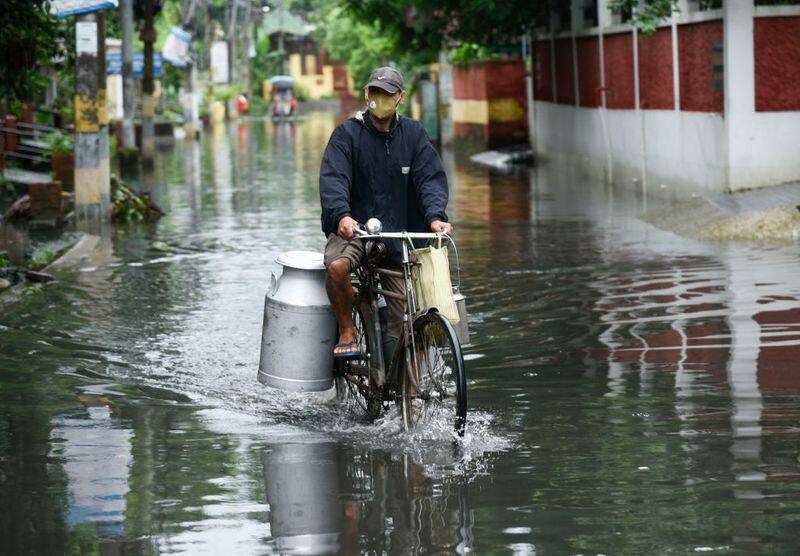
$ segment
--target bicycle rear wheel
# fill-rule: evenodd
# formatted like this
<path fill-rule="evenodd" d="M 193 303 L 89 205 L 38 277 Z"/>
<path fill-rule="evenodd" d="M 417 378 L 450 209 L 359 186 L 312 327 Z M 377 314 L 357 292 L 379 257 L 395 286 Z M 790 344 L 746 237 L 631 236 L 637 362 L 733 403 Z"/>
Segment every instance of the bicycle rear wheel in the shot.
<path fill-rule="evenodd" d="M 413 326 L 413 348 L 410 353 L 411 361 L 405 360 L 401 366 L 402 413 L 406 430 L 411 430 L 431 422 L 441 417 L 453 418 L 455 430 L 459 435 L 463 435 L 466 423 L 467 402 L 466 391 L 466 372 L 461 347 L 454 330 L 448 320 L 436 311 L 431 311 L 415 319 Z"/>
<path fill-rule="evenodd" d="M 361 355 L 351 359 L 338 359 L 335 383 L 337 396 L 340 401 L 355 403 L 371 420 L 379 416 L 381 405 L 376 387 L 372 383 L 372 375 L 370 367 L 371 357 L 376 348 L 370 310 L 367 305 L 363 304 L 353 309 L 353 319 L 356 329 L 356 337 Z"/>

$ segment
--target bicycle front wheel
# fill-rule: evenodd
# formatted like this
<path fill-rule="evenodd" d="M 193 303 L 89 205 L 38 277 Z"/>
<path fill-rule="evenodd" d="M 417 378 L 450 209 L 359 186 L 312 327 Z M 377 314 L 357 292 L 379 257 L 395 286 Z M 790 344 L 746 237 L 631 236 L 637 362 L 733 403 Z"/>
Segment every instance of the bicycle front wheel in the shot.
<path fill-rule="evenodd" d="M 413 345 L 406 352 L 406 359 L 401 369 L 402 410 L 405 429 L 409 430 L 426 425 L 441 418 L 454 418 L 454 426 L 457 433 L 463 435 L 466 423 L 467 400 L 466 393 L 466 372 L 461 347 L 453 327 L 446 318 L 436 311 L 431 311 L 415 319 L 413 326 Z"/>

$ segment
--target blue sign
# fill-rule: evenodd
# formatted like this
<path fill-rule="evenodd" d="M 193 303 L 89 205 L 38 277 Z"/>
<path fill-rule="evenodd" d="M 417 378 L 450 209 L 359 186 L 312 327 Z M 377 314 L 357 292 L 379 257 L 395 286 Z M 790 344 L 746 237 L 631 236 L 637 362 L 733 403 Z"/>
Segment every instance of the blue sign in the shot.
<path fill-rule="evenodd" d="M 50 13 L 59 18 L 64 18 L 70 16 L 117 8 L 118 6 L 118 0 L 52 0 L 50 6 Z"/>
<path fill-rule="evenodd" d="M 106 52 L 106 71 L 107 75 L 122 75 L 122 56 L 121 52 Z"/>
<path fill-rule="evenodd" d="M 119 52 L 108 52 L 106 55 L 106 69 L 107 75 L 122 75 L 122 54 Z M 133 61 L 133 77 L 143 77 L 144 63 L 144 53 L 135 53 Z M 159 79 L 163 74 L 163 67 L 162 54 L 155 52 L 153 56 L 153 76 Z"/>
<path fill-rule="evenodd" d="M 136 77 L 143 77 L 144 69 L 144 53 L 135 53 L 133 63 L 133 75 Z M 161 53 L 154 52 L 153 57 L 153 77 L 158 78 L 162 77 L 163 71 L 163 65 Z"/>

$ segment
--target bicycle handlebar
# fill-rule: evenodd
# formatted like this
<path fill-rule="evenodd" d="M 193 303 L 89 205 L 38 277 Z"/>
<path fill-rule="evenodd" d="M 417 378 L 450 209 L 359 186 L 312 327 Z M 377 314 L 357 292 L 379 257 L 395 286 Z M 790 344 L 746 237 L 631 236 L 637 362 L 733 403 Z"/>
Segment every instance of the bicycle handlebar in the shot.
<path fill-rule="evenodd" d="M 445 239 L 450 239 L 450 235 L 443 233 L 431 233 L 409 232 L 382 232 L 375 234 L 371 234 L 365 230 L 360 228 L 354 228 L 354 232 L 358 235 L 360 239 L 436 239 L 440 238 Z"/>
<path fill-rule="evenodd" d="M 353 233 L 361 239 L 403 239 L 410 240 L 417 239 L 440 240 L 445 239 L 450 243 L 455 253 L 458 276 L 458 286 L 460 290 L 461 282 L 460 263 L 457 248 L 452 236 L 446 233 L 439 232 L 435 233 L 405 232 L 385 232 L 379 231 L 376 233 L 370 233 L 365 226 L 358 224 L 353 227 Z M 372 229 L 381 230 L 381 223 L 376 219 L 370 219 L 369 224 L 376 223 L 377 227 Z"/>

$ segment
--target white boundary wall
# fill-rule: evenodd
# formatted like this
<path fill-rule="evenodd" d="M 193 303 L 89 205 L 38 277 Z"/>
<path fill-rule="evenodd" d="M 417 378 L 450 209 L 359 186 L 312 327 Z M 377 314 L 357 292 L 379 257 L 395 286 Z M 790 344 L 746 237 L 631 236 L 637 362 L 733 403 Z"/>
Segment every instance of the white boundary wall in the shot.
<path fill-rule="evenodd" d="M 724 120 L 720 114 L 661 110 L 605 110 L 601 108 L 587 108 L 544 102 L 535 102 L 536 130 L 540 156 L 546 159 L 579 161 L 599 170 L 605 170 L 609 157 L 613 162 L 610 174 L 615 182 L 634 180 L 646 187 L 657 187 L 679 195 L 715 193 L 725 190 L 727 178 Z M 605 114 L 608 131 L 608 143 L 603 132 L 603 118 Z"/>
<path fill-rule="evenodd" d="M 800 111 L 778 112 L 755 112 L 754 17 L 800 16 L 800 6 L 766 7 L 754 8 L 752 0 L 727 0 L 724 9 L 707 12 L 693 12 L 691 0 L 682 0 L 680 13 L 661 26 L 673 28 L 673 52 L 676 108 L 672 110 L 606 110 L 604 94 L 600 108 L 587 108 L 571 105 L 534 101 L 534 142 L 538 155 L 545 159 L 563 159 L 580 162 L 602 172 L 619 184 L 630 180 L 646 188 L 662 190 L 669 196 L 703 195 L 761 187 L 800 180 Z M 721 19 L 724 26 L 725 114 L 680 111 L 677 30 L 678 24 Z M 602 34 L 630 29 L 614 22 L 607 8 L 607 0 L 599 0 L 600 28 L 583 29 L 577 35 L 601 35 L 601 80 L 604 84 Z M 572 29 L 581 29 L 583 22 L 573 11 Z M 636 99 L 638 107 L 638 71 L 634 68 Z M 577 57 L 573 56 L 574 72 L 577 67 Z M 568 32 L 557 36 L 574 36 Z M 573 0 L 574 8 L 581 0 Z"/>

